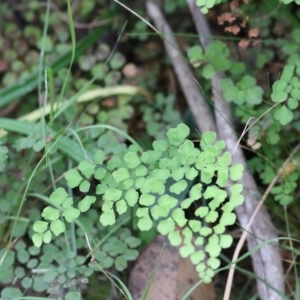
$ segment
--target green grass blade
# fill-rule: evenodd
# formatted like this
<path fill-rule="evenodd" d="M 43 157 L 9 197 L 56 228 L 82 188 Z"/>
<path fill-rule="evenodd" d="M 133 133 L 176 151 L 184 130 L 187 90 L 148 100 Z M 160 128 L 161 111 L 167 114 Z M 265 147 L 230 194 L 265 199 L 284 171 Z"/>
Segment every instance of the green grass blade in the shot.
<path fill-rule="evenodd" d="M 73 66 L 76 50 L 76 38 L 75 31 L 72 14 L 72 10 L 70 2 L 70 0 L 67 0 L 67 11 L 69 27 L 71 39 L 72 48 L 71 51 L 71 58 L 69 68 L 65 79 L 62 87 L 61 91 L 58 101 L 59 104 L 63 99 L 63 96 L 67 86 L 69 77 L 70 75 L 72 64 Z"/>
<path fill-rule="evenodd" d="M 52 122 L 54 110 L 55 95 L 54 84 L 54 80 L 53 73 L 51 67 L 46 66 L 47 83 L 49 92 L 50 104 L 50 122 Z"/>

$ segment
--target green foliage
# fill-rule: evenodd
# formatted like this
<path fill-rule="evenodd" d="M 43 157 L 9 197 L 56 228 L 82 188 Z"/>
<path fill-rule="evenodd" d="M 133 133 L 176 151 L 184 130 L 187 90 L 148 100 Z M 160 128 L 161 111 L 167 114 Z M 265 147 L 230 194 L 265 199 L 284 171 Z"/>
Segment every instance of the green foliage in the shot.
<path fill-rule="evenodd" d="M 8 150 L 7 147 L 1 146 L 0 144 L 0 172 L 2 172 L 4 168 L 5 164 L 5 160 L 6 161 L 8 157 L 7 152 L 8 154 Z"/>
<path fill-rule="evenodd" d="M 292 121 L 294 117 L 293 111 L 298 108 L 299 103 L 300 99 L 300 83 L 299 79 L 300 75 L 300 60 L 294 65 L 289 64 L 285 66 L 283 71 L 279 79 L 273 84 L 271 97 L 274 103 L 280 103 L 275 109 L 274 114 L 274 118 L 279 121 L 281 125 L 286 125 Z"/>
<path fill-rule="evenodd" d="M 89 266 L 93 269 L 98 270 L 111 268 L 113 265 L 117 271 L 122 271 L 127 267 L 128 261 L 133 261 L 137 259 L 139 252 L 135 248 L 140 245 L 140 240 L 137 238 L 132 236 L 130 230 L 124 228 L 119 232 L 119 236 L 110 237 L 103 245 L 100 250 L 96 250 L 94 253 L 95 261 L 89 263 Z"/>
<path fill-rule="evenodd" d="M 109 269 L 113 267 L 119 271 L 123 271 L 127 266 L 128 261 L 136 260 L 138 253 L 136 249 L 140 244 L 140 240 L 132 235 L 128 228 L 122 228 L 117 231 L 115 236 L 110 236 L 101 247 L 97 247 L 94 252 L 94 259 L 91 263 L 87 258 L 77 254 L 69 249 L 64 238 L 62 237 L 56 239 L 50 244 L 44 244 L 42 247 L 28 246 L 22 241 L 17 242 L 13 249 L 0 249 L 0 258 L 2 262 L 2 267 L 7 271 L 1 272 L 0 279 L 0 284 L 9 284 L 15 279 L 18 283 L 19 288 L 15 290 L 5 289 L 5 293 L 11 297 L 15 293 L 22 295 L 25 290 L 33 290 L 38 293 L 45 292 L 54 296 L 58 296 L 64 294 L 69 297 L 67 292 L 75 288 L 82 288 L 81 285 L 88 282 L 88 278 L 96 271 L 104 269 Z M 86 249 L 85 233 L 78 229 L 77 234 L 76 242 L 78 250 Z M 90 226 L 96 222 L 95 213 L 91 208 L 87 219 L 80 219 L 84 224 Z M 34 225 L 34 229 L 43 230 L 41 221 L 37 220 Z M 96 229 L 89 227 L 90 231 L 99 232 L 104 231 L 100 228 Z M 34 276 L 24 270 L 29 268 L 34 272 Z M 69 235 L 70 231 L 66 229 L 66 233 Z"/>
<path fill-rule="evenodd" d="M 223 95 L 225 100 L 229 102 L 233 102 L 238 105 L 244 104 L 255 105 L 261 104 L 262 101 L 263 91 L 261 87 L 257 86 L 255 78 L 251 76 L 245 75 L 235 84 L 230 78 L 226 78 L 221 81 L 221 87 L 224 93 Z"/>
<path fill-rule="evenodd" d="M 282 0 L 280 1 L 284 4 L 289 4 L 293 2 L 294 2 L 299 5 L 300 5 L 300 1 L 298 0 Z"/>
<path fill-rule="evenodd" d="M 155 96 L 155 103 L 146 103 L 141 106 L 141 111 L 143 114 L 143 120 L 146 124 L 146 130 L 148 135 L 158 140 L 165 138 L 165 133 L 171 128 L 176 126 L 183 121 L 178 111 L 174 107 L 175 103 L 175 99 L 174 95 L 165 96 L 161 93 L 157 93 Z"/>
<path fill-rule="evenodd" d="M 225 188 L 228 187 L 229 181 L 234 182 L 241 178 L 243 170 L 242 165 L 231 166 L 231 156 L 229 152 L 223 152 L 225 145 L 224 141 L 215 142 L 216 134 L 212 132 L 207 132 L 202 135 L 199 150 L 188 138 L 190 131 L 185 124 L 180 124 L 175 128 L 168 129 L 167 140 L 158 140 L 153 142 L 153 149 L 139 154 L 136 147 L 132 146 L 122 155 L 114 156 L 105 163 L 104 158 L 104 152 L 99 150 L 95 154 L 93 161 L 85 160 L 80 163 L 78 169 L 67 172 L 65 176 L 67 183 L 70 188 L 80 187 L 84 181 L 92 177 L 99 182 L 96 187 L 96 195 L 103 199 L 100 223 L 105 226 L 116 224 L 119 215 L 126 213 L 130 207 L 137 206 L 136 215 L 138 219 L 137 225 L 140 230 L 145 231 L 150 230 L 157 222 L 157 230 L 162 234 L 168 236 L 172 245 L 178 245 L 183 242 L 180 252 L 184 257 L 191 256 L 195 251 L 195 244 L 192 239 L 193 234 L 198 235 L 204 239 L 206 244 L 202 256 L 209 258 L 207 264 L 194 258 L 201 277 L 209 282 L 220 263 L 218 257 L 222 248 L 229 246 L 231 239 L 224 233 L 226 226 L 231 225 L 235 222 L 235 215 L 232 211 L 237 206 L 242 204 L 243 200 L 241 194 L 242 188 L 240 184 L 232 183 L 230 188 L 231 192 L 228 196 Z M 64 188 L 58 188 L 50 195 L 49 202 L 52 206 L 47 206 L 41 214 L 45 221 L 35 221 L 33 228 L 34 232 L 33 241 L 36 247 L 40 247 L 44 243 L 49 243 L 53 237 L 65 231 L 65 223 L 76 221 L 82 213 L 88 211 L 90 207 L 96 200 L 95 196 L 87 195 L 75 205 L 75 201 L 67 193 Z M 106 244 L 100 255 L 102 259 L 118 249 L 125 249 L 124 243 L 114 239 Z M 117 269 L 126 266 L 127 255 L 133 258 L 133 252 L 128 250 L 121 258 L 105 259 L 106 264 L 112 265 L 113 260 Z M 195 219 L 190 221 L 186 218 L 184 210 L 190 207 L 193 202 L 199 207 L 195 212 Z M 188 193 L 188 197 L 179 203 L 177 196 L 184 192 Z M 180 235 L 176 226 L 183 227 L 184 240 Z M 196 184 L 189 190 L 189 182 L 195 180 Z M 168 186 L 167 182 L 171 179 L 174 183 Z M 206 204 L 197 204 L 200 199 Z"/>
<path fill-rule="evenodd" d="M 221 0 L 196 0 L 196 5 L 200 7 L 202 13 L 204 14 L 208 13 L 209 9 L 213 8 L 216 5 L 221 3 L 223 1 Z"/>
<path fill-rule="evenodd" d="M 240 72 L 239 68 L 232 64 L 229 58 L 230 53 L 228 48 L 224 42 L 218 41 L 214 41 L 205 49 L 205 53 L 200 46 L 195 46 L 190 48 L 187 53 L 188 57 L 190 61 L 195 67 L 199 67 L 200 65 L 205 64 L 205 65 L 202 71 L 203 78 L 209 79 L 213 78 L 216 73 L 220 71 L 224 71 L 232 69 L 236 72 Z"/>

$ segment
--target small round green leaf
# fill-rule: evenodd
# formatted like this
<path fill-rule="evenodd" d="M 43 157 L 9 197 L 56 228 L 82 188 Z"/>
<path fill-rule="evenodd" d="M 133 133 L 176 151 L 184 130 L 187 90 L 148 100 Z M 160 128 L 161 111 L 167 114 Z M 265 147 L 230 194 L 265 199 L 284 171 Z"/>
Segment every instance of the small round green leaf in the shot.
<path fill-rule="evenodd" d="M 133 152 L 128 152 L 124 157 L 124 159 L 128 167 L 132 169 L 136 168 L 137 166 L 141 164 L 141 162 L 139 156 L 138 157 L 137 153 Z"/>
<path fill-rule="evenodd" d="M 72 188 L 74 188 L 78 186 L 82 180 L 82 177 L 78 171 L 79 170 L 70 170 L 65 174 L 65 178 L 69 187 Z"/>
<path fill-rule="evenodd" d="M 242 164 L 237 164 L 229 168 L 229 176 L 232 181 L 236 181 L 240 179 L 242 177 L 243 173 L 243 169 L 244 169 Z"/>
<path fill-rule="evenodd" d="M 129 171 L 128 173 L 128 169 L 124 168 L 121 168 L 117 170 L 112 173 L 112 175 L 115 181 L 120 182 L 124 180 L 129 178 L 130 176 Z"/>
<path fill-rule="evenodd" d="M 274 118 L 280 122 L 282 126 L 286 125 L 292 121 L 294 116 L 293 117 L 293 112 L 290 110 L 284 105 L 281 106 L 281 107 L 276 110 L 274 114 Z"/>
<path fill-rule="evenodd" d="M 214 132 L 207 131 L 202 134 L 201 139 L 200 145 L 201 149 L 205 150 L 207 148 L 205 147 L 211 146 L 212 142 L 216 139 L 216 133 Z"/>
<path fill-rule="evenodd" d="M 81 212 L 85 212 L 89 210 L 91 205 L 96 202 L 96 197 L 94 196 L 85 196 L 78 204 L 78 208 Z"/>
<path fill-rule="evenodd" d="M 116 201 L 120 199 L 122 195 L 122 191 L 118 189 L 114 188 L 110 188 L 106 189 L 106 190 L 104 194 L 104 197 L 103 197 L 105 201 Z"/>
<path fill-rule="evenodd" d="M 113 210 L 108 210 L 110 211 L 103 212 L 100 217 L 100 223 L 104 226 L 113 225 L 115 222 L 115 214 Z"/>
<path fill-rule="evenodd" d="M 181 180 L 177 182 L 170 186 L 170 192 L 174 193 L 178 195 L 184 191 L 187 187 L 187 182 L 185 180 Z"/>
<path fill-rule="evenodd" d="M 60 214 L 59 210 L 49 206 L 45 207 L 42 213 L 42 217 L 46 219 L 51 221 L 56 220 L 59 218 Z"/>
<path fill-rule="evenodd" d="M 43 233 L 47 230 L 48 224 L 48 222 L 38 220 L 37 222 L 36 220 L 33 226 L 33 230 L 38 233 Z"/>
<path fill-rule="evenodd" d="M 168 238 L 169 240 L 171 245 L 175 247 L 180 245 L 182 241 L 182 239 L 179 231 L 175 230 L 176 231 L 172 231 L 168 234 Z"/>
<path fill-rule="evenodd" d="M 52 204 L 53 203 L 55 205 L 61 205 L 69 195 L 67 193 L 64 188 L 60 187 L 59 187 L 51 194 L 49 198 Z"/>
<path fill-rule="evenodd" d="M 232 245 L 233 239 L 231 235 L 226 235 L 226 234 L 224 235 L 220 235 L 220 245 L 223 249 L 228 248 Z"/>
<path fill-rule="evenodd" d="M 79 189 L 82 193 L 86 193 L 88 192 L 90 188 L 90 184 L 89 181 L 85 180 L 84 180 L 80 183 L 79 188 Z"/>
<path fill-rule="evenodd" d="M 152 145 L 154 150 L 156 150 L 162 152 L 166 151 L 168 147 L 168 145 L 166 141 L 161 141 L 157 140 L 159 141 L 154 141 Z"/>
<path fill-rule="evenodd" d="M 61 220 L 57 219 L 59 220 L 55 220 L 51 222 L 50 227 L 51 231 L 57 236 L 64 232 L 66 228 L 65 229 L 65 225 Z"/>
<path fill-rule="evenodd" d="M 142 231 L 147 231 L 151 229 L 153 224 L 152 220 L 148 217 L 143 217 L 139 219 L 138 224 L 137 224 L 139 229 Z"/>
<path fill-rule="evenodd" d="M 186 258 L 191 255 L 191 254 L 195 252 L 195 247 L 191 244 L 187 244 L 185 245 L 179 248 L 181 249 L 179 250 L 180 252 L 181 257 Z"/>
<path fill-rule="evenodd" d="M 52 234 L 50 230 L 46 231 L 43 235 L 43 242 L 48 244 L 49 243 L 51 242 L 52 238 Z"/>
<path fill-rule="evenodd" d="M 39 234 L 35 233 L 32 237 L 32 240 L 34 244 L 34 246 L 39 248 L 39 246 L 40 248 L 43 242 L 43 234 Z"/>
<path fill-rule="evenodd" d="M 95 153 L 94 158 L 94 163 L 98 165 L 104 164 L 103 163 L 104 160 L 106 155 L 104 151 L 98 149 Z"/>
<path fill-rule="evenodd" d="M 188 126 L 184 124 L 179 124 L 176 128 L 172 128 L 168 130 L 167 135 L 169 141 L 171 145 L 180 145 L 188 136 L 190 132 L 190 130 Z"/>
<path fill-rule="evenodd" d="M 119 215 L 120 215 L 126 212 L 127 210 L 127 202 L 126 204 L 125 200 L 122 199 L 116 203 L 116 208 Z"/>
<path fill-rule="evenodd" d="M 65 217 L 66 221 L 70 223 L 72 222 L 79 217 L 80 213 L 81 212 L 77 209 L 71 206 L 67 208 L 66 208 L 62 215 L 63 216 Z"/>
<path fill-rule="evenodd" d="M 95 166 L 94 162 L 93 164 L 90 160 L 82 160 L 79 165 L 78 168 L 81 172 L 86 178 L 90 178 L 90 177 L 94 172 Z"/>

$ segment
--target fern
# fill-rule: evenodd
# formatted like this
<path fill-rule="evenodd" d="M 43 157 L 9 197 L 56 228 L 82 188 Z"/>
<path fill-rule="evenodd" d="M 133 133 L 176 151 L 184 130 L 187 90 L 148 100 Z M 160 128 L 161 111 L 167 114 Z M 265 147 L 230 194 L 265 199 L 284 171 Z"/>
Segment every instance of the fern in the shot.
<path fill-rule="evenodd" d="M 223 151 L 226 144 L 222 141 L 215 142 L 216 134 L 212 132 L 206 132 L 201 136 L 200 148 L 196 148 L 193 143 L 187 139 L 190 131 L 186 125 L 181 124 L 167 132 L 167 139 L 154 141 L 152 149 L 139 154 L 136 146 L 130 146 L 124 154 L 112 157 L 105 162 L 105 153 L 99 149 L 95 154 L 93 161 L 83 160 L 79 165 L 77 170 L 71 170 L 64 176 L 70 188 L 78 187 L 81 192 L 88 193 L 91 187 L 89 180 L 93 179 L 97 181 L 96 194 L 102 201 L 102 212 L 99 219 L 103 226 L 113 225 L 119 216 L 127 212 L 128 208 L 136 207 L 137 227 L 144 232 L 156 226 L 159 233 L 167 236 L 173 246 L 180 246 L 180 254 L 184 257 L 189 257 L 195 265 L 200 277 L 209 282 L 220 265 L 218 257 L 222 249 L 230 246 L 232 242 L 232 236 L 225 234 L 226 226 L 234 224 L 236 218 L 233 209 L 243 203 L 242 185 L 234 182 L 241 178 L 243 169 L 242 165 L 231 166 L 231 153 Z M 43 220 L 36 221 L 33 227 L 34 232 L 33 241 L 36 247 L 40 247 L 44 243 L 49 243 L 54 236 L 58 236 L 66 230 L 65 222 L 70 223 L 77 220 L 81 214 L 89 210 L 92 204 L 97 200 L 96 196 L 88 194 L 75 205 L 74 199 L 68 195 L 64 188 L 60 187 L 51 194 L 49 199 L 50 205 L 44 208 L 42 214 Z M 197 208 L 192 219 L 186 218 L 185 211 L 194 203 Z M 178 195 L 188 192 L 188 197 L 182 201 L 178 201 Z M 226 188 L 230 191 L 228 195 Z"/>

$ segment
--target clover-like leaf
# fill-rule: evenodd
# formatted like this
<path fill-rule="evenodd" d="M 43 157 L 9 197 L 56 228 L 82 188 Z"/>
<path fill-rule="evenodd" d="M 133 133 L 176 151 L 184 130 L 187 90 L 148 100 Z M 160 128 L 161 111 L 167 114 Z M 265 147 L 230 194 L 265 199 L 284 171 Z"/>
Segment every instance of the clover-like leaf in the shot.
<path fill-rule="evenodd" d="M 159 141 L 154 141 L 152 145 L 154 150 L 156 150 L 162 152 L 166 151 L 168 147 L 168 143 L 165 141 L 161 141 L 157 140 Z"/>
<path fill-rule="evenodd" d="M 84 180 L 80 183 L 79 188 L 79 190 L 83 193 L 87 193 L 89 191 L 90 187 L 90 182 L 86 180 Z"/>
<path fill-rule="evenodd" d="M 167 219 L 160 221 L 157 227 L 158 233 L 159 231 L 162 235 L 166 235 L 170 233 L 170 232 L 174 232 L 175 228 L 175 222 L 171 219 L 173 218 L 167 218 Z"/>
<path fill-rule="evenodd" d="M 192 253 L 190 257 L 192 264 L 196 265 L 203 261 L 204 261 L 205 257 L 205 253 L 202 251 L 194 251 L 196 252 Z"/>
<path fill-rule="evenodd" d="M 137 224 L 139 229 L 142 231 L 147 231 L 151 229 L 153 224 L 152 220 L 148 217 L 143 217 L 139 219 L 138 224 Z"/>
<path fill-rule="evenodd" d="M 198 45 L 197 45 L 188 49 L 188 50 L 187 54 L 190 61 L 195 67 L 197 67 L 201 65 L 203 58 L 203 52 L 202 48 Z"/>
<path fill-rule="evenodd" d="M 115 214 L 113 210 L 108 210 L 110 211 L 103 212 L 100 217 L 100 223 L 104 226 L 113 225 L 115 222 Z"/>
<path fill-rule="evenodd" d="M 283 104 L 280 108 L 276 109 L 275 113 L 274 114 L 274 118 L 280 122 L 282 126 L 286 125 L 292 121 L 294 116 L 293 117 L 293 112 L 290 110 L 284 105 Z"/>
<path fill-rule="evenodd" d="M 65 178 L 69 187 L 72 188 L 74 188 L 78 186 L 82 180 L 83 179 L 78 170 L 70 170 L 65 174 Z"/>
<path fill-rule="evenodd" d="M 137 166 L 141 164 L 141 162 L 139 156 L 138 157 L 137 153 L 133 152 L 128 152 L 124 157 L 124 159 L 128 167 L 132 169 L 136 168 Z"/>
<path fill-rule="evenodd" d="M 171 245 L 174 246 L 179 246 L 181 244 L 182 240 L 181 236 L 179 231 L 176 230 L 174 231 L 169 232 L 168 237 L 169 240 Z"/>
<path fill-rule="evenodd" d="M 42 213 L 42 217 L 46 219 L 51 221 L 56 220 L 58 219 L 60 215 L 60 211 L 58 209 L 48 206 L 45 208 L 44 209 Z"/>
<path fill-rule="evenodd" d="M 236 181 L 240 179 L 242 177 L 243 173 L 243 169 L 244 169 L 242 164 L 237 164 L 229 168 L 229 176 L 232 181 Z"/>
<path fill-rule="evenodd" d="M 205 215 L 206 217 L 209 211 L 209 208 L 206 206 L 202 206 L 198 208 L 197 208 L 195 212 L 195 216 L 199 216 L 201 218 L 205 217 Z"/>
<path fill-rule="evenodd" d="M 94 163 L 98 165 L 104 164 L 103 163 L 104 160 L 106 155 L 104 151 L 98 149 L 95 153 L 94 158 Z"/>
<path fill-rule="evenodd" d="M 201 149 L 205 150 L 206 148 L 212 144 L 212 143 L 216 138 L 216 133 L 214 132 L 207 131 L 202 134 L 201 139 L 200 145 Z"/>
<path fill-rule="evenodd" d="M 41 246 L 43 242 L 43 234 L 39 233 L 35 233 L 32 237 L 32 240 L 34 244 L 34 246 L 38 248 L 41 247 Z"/>
<path fill-rule="evenodd" d="M 71 223 L 72 222 L 79 217 L 80 213 L 81 212 L 77 209 L 71 206 L 67 208 L 66 208 L 62 214 L 62 216 L 64 216 L 67 222 Z"/>
<path fill-rule="evenodd" d="M 87 160 L 82 160 L 79 165 L 78 168 L 81 172 L 86 178 L 90 178 L 90 177 L 94 172 L 95 167 L 94 163 L 93 163 L 89 160 L 85 159 Z"/>
<path fill-rule="evenodd" d="M 119 167 L 121 163 L 121 161 L 119 157 L 117 156 L 113 156 L 107 163 L 107 169 L 111 171 Z"/>
<path fill-rule="evenodd" d="M 65 224 L 62 221 L 58 219 L 59 220 L 55 220 L 51 222 L 50 227 L 51 231 L 57 236 L 64 232 L 65 232 L 66 226 L 65 228 Z"/>
<path fill-rule="evenodd" d="M 180 250 L 180 255 L 184 258 L 188 257 L 189 256 L 193 253 L 195 252 L 195 247 L 191 244 L 187 244 L 183 246 L 181 246 L 179 252 Z"/>
<path fill-rule="evenodd" d="M 233 239 L 231 235 L 230 235 L 224 234 L 226 235 L 221 235 L 220 238 L 220 245 L 223 249 L 228 248 L 232 245 Z"/>
<path fill-rule="evenodd" d="M 117 170 L 112 173 L 112 175 L 115 181 L 119 182 L 129 178 L 130 176 L 129 171 L 128 173 L 128 169 L 124 168 L 121 168 Z"/>
<path fill-rule="evenodd" d="M 52 238 L 52 234 L 50 230 L 46 231 L 43 235 L 43 242 L 48 244 L 49 243 L 51 242 Z"/>
<path fill-rule="evenodd" d="M 68 196 L 68 195 L 64 188 L 60 187 L 59 187 L 50 195 L 49 199 L 53 205 L 57 206 L 62 204 Z"/>
<path fill-rule="evenodd" d="M 33 230 L 38 233 L 43 233 L 47 230 L 48 226 L 48 222 L 37 220 L 39 221 L 35 221 L 33 226 Z"/>
<path fill-rule="evenodd" d="M 142 205 L 146 206 L 150 206 L 154 204 L 155 202 L 155 196 L 154 196 L 150 194 L 142 194 L 139 199 L 139 203 Z"/>
<path fill-rule="evenodd" d="M 217 71 L 215 69 L 211 64 L 208 64 L 203 68 L 202 73 L 202 74 L 205 79 L 212 79 L 215 75 Z"/>
<path fill-rule="evenodd" d="M 132 207 L 137 203 L 139 195 L 137 191 L 133 189 L 129 189 L 125 194 L 124 197 L 127 202 L 128 205 Z"/>
<path fill-rule="evenodd" d="M 170 192 L 180 195 L 178 194 L 182 193 L 187 187 L 187 182 L 185 180 L 181 180 L 177 182 L 170 186 Z"/>
<path fill-rule="evenodd" d="M 221 217 L 220 222 L 219 220 L 220 224 L 221 224 L 225 226 L 232 225 L 233 225 L 236 220 L 236 215 L 233 213 L 226 213 L 224 212 Z"/>
<path fill-rule="evenodd" d="M 90 196 L 88 195 L 84 197 L 78 204 L 78 208 L 81 212 L 85 212 L 89 210 L 91 205 L 96 202 L 96 197 L 94 196 Z"/>
<path fill-rule="evenodd" d="M 176 128 L 172 128 L 168 130 L 167 135 L 169 141 L 171 145 L 180 145 L 188 136 L 190 132 L 190 130 L 188 126 L 184 124 L 179 124 Z"/>
<path fill-rule="evenodd" d="M 122 195 L 122 191 L 118 189 L 114 188 L 111 188 L 111 187 L 107 189 L 106 190 L 104 194 L 103 199 L 106 201 L 116 201 L 120 199 Z"/>
<path fill-rule="evenodd" d="M 210 257 L 207 261 L 207 265 L 211 267 L 213 269 L 218 269 L 220 265 L 220 260 L 218 258 L 214 257 Z"/>
<path fill-rule="evenodd" d="M 127 204 L 125 200 L 122 199 L 116 203 L 116 208 L 119 215 L 120 215 L 126 212 L 127 210 Z"/>
<path fill-rule="evenodd" d="M 105 176 L 107 172 L 107 170 L 103 168 L 99 167 L 101 168 L 96 168 L 94 174 L 94 178 L 98 180 L 102 180 Z"/>
<path fill-rule="evenodd" d="M 209 255 L 211 257 L 218 257 L 221 251 L 221 248 L 219 244 L 212 243 L 208 243 L 205 248 L 205 250 Z"/>

